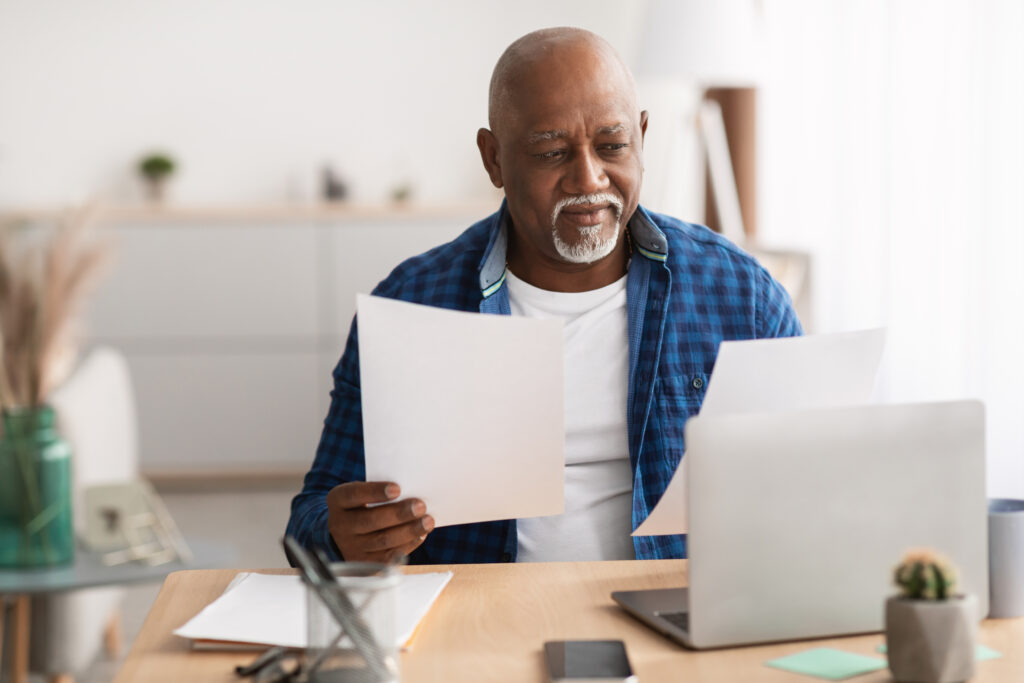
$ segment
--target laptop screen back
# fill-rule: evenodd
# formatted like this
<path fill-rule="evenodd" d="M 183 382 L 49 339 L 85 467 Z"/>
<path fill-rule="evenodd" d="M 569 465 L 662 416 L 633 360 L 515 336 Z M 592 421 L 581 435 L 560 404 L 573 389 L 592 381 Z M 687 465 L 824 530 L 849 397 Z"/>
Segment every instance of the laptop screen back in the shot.
<path fill-rule="evenodd" d="M 984 407 L 977 401 L 845 408 L 795 412 L 692 418 L 687 425 L 690 609 L 690 634 L 695 648 L 882 630 L 885 599 L 894 593 L 892 570 L 909 547 L 930 547 L 947 556 L 961 570 L 960 591 L 976 594 L 983 618 L 988 609 L 987 542 L 987 508 L 985 488 Z"/>

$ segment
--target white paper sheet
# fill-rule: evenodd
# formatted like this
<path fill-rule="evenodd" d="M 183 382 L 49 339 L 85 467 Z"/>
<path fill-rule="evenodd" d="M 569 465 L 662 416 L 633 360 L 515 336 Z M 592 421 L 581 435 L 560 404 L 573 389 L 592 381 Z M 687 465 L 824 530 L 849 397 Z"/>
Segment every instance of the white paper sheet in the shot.
<path fill-rule="evenodd" d="M 800 337 L 722 342 L 700 413 L 710 415 L 780 411 L 860 405 L 869 401 L 876 381 L 885 340 L 885 329 Z M 649 515 L 631 535 L 636 536 L 679 534 L 686 533 L 688 528 L 686 501 L 686 460 L 685 456 L 661 498 Z"/>
<path fill-rule="evenodd" d="M 859 331 L 798 337 L 722 342 L 701 408 L 700 415 L 718 415 L 810 409 L 860 405 L 868 402 L 876 382 L 885 340 L 885 329 L 872 329 Z"/>
<path fill-rule="evenodd" d="M 357 297 L 364 448 L 367 481 L 394 481 L 402 487 L 403 496 L 423 499 L 437 526 L 558 514 L 564 509 L 563 329 L 561 320 L 544 320 L 452 311 L 363 295 Z"/>
<path fill-rule="evenodd" d="M 679 534 L 686 533 L 688 528 L 688 515 L 686 507 L 687 479 L 686 475 L 687 465 L 687 459 L 683 457 L 665 491 L 653 510 L 631 535 L 634 536 L 645 536 Z"/>
<path fill-rule="evenodd" d="M 244 573 L 238 576 L 221 596 L 181 627 L 174 631 L 175 635 L 195 640 L 214 641 L 305 648 L 307 643 L 306 590 L 299 576 Z M 452 572 L 404 575 L 398 588 L 397 647 L 408 642 L 420 622 L 452 577 Z"/>

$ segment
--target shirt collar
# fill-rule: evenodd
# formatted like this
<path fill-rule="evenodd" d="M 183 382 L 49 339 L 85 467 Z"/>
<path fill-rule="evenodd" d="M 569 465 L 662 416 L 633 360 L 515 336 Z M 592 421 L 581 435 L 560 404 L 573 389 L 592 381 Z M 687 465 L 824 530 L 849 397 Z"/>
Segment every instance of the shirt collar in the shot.
<path fill-rule="evenodd" d="M 628 225 L 635 250 L 648 259 L 660 262 L 666 261 L 668 254 L 667 238 L 664 233 L 655 223 L 647 211 L 639 205 L 630 220 Z"/>
<path fill-rule="evenodd" d="M 506 275 L 508 235 L 510 227 L 506 200 L 503 200 L 498 212 L 492 216 L 492 225 L 488 245 L 478 266 L 480 287 L 483 297 L 487 298 L 499 290 L 504 282 Z M 657 226 L 643 207 L 638 206 L 628 224 L 634 248 L 641 255 L 652 261 L 664 262 L 667 258 L 667 240 L 663 231 Z"/>
<path fill-rule="evenodd" d="M 492 215 L 492 225 L 488 245 L 478 266 L 479 274 L 479 283 L 482 294 L 485 299 L 500 289 L 505 277 L 507 258 L 508 213 L 506 200 L 503 200 L 497 213 Z"/>

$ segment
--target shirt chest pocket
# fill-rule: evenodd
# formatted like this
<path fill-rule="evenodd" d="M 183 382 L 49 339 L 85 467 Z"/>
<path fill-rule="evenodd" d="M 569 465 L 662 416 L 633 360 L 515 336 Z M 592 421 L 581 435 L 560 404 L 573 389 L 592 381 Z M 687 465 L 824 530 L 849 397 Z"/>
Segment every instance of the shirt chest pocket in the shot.
<path fill-rule="evenodd" d="M 684 433 L 685 423 L 692 416 L 698 414 L 703 394 L 704 383 L 695 381 L 701 377 L 672 376 L 657 376 L 654 388 L 654 398 L 648 423 L 649 452 L 656 452 L 673 469 L 685 452 Z"/>

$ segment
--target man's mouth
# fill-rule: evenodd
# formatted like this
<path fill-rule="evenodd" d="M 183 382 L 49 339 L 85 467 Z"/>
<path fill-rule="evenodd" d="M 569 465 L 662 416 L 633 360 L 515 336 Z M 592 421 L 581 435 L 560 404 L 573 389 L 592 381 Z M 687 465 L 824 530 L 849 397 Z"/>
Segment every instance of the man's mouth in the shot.
<path fill-rule="evenodd" d="M 613 211 L 613 207 L 608 204 L 601 204 L 599 205 L 581 205 L 567 206 L 563 208 L 560 214 L 566 221 L 574 225 L 583 227 L 599 225 L 604 222 Z"/>
<path fill-rule="evenodd" d="M 556 223 L 561 222 L 562 226 L 574 227 L 585 235 L 592 235 L 601 231 L 602 226 L 612 223 L 616 223 L 620 220 L 623 206 L 621 199 L 608 192 L 566 197 L 556 202 L 551 219 L 552 227 L 557 231 Z"/>

